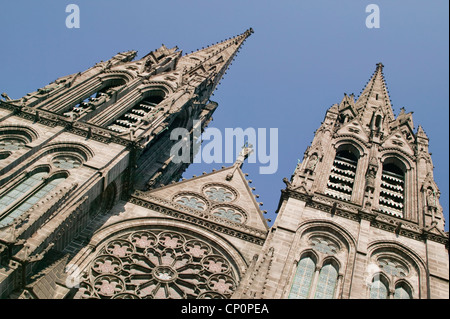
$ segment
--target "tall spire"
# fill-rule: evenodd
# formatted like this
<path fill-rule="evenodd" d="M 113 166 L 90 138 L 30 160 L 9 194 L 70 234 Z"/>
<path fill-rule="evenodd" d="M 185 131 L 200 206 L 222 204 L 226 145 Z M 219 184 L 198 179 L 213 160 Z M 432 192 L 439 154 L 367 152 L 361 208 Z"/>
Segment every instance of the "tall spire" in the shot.
<path fill-rule="evenodd" d="M 392 108 L 386 84 L 383 73 L 383 68 L 384 66 L 381 62 L 376 64 L 376 69 L 371 78 L 363 90 L 361 94 L 358 98 L 355 105 L 358 112 L 364 112 L 363 116 L 376 110 L 381 109 L 385 116 L 387 116 L 389 120 L 394 120 L 395 117 Z"/>
<path fill-rule="evenodd" d="M 199 81 L 203 79 L 210 79 L 209 84 L 212 85 L 211 92 L 215 89 L 221 79 L 242 45 L 249 36 L 255 31 L 251 28 L 241 34 L 210 46 L 201 49 L 181 57 L 178 63 L 178 69 L 183 69 L 183 74 L 185 78 L 193 79 Z"/>

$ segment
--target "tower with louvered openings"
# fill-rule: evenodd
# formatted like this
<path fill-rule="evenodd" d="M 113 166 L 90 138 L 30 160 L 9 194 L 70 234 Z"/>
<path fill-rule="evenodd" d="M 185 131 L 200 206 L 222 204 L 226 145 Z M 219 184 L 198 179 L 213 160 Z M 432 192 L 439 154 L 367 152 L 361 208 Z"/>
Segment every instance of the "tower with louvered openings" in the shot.
<path fill-rule="evenodd" d="M 235 296 L 249 298 L 338 299 L 367 299 L 449 298 L 449 284 L 448 234 L 444 230 L 444 217 L 439 201 L 440 192 L 433 178 L 433 166 L 428 147 L 429 141 L 421 125 L 415 130 L 411 113 L 406 113 L 403 107 L 396 117 L 393 112 L 383 72 L 383 65 L 379 62 L 374 73 L 358 98 L 346 94 L 340 103 L 332 105 L 326 112 L 325 117 L 290 180 L 285 178 L 286 187 L 282 192 L 276 220 L 269 233 L 261 253 L 255 262 L 254 271 L 249 273 L 241 284 Z"/>
<path fill-rule="evenodd" d="M 191 185 L 167 197 L 150 194 L 155 188 L 171 194 L 172 189 L 160 188 L 179 180 L 195 155 L 194 131 L 201 132 L 208 125 L 218 104 L 209 99 L 240 48 L 254 30 L 248 29 L 243 33 L 186 55 L 176 48 L 162 46 L 138 59 L 135 51 L 122 52 L 84 71 L 65 76 L 19 99 L 13 99 L 4 92 L 0 107 L 0 298 L 161 298 L 228 297 L 234 290 L 247 262 L 233 245 L 224 242 L 221 234 L 226 234 L 251 246 L 248 251 L 258 251 L 268 228 L 256 207 L 242 208 L 239 201 L 253 202 L 239 192 L 248 192 L 240 175 L 233 179 L 240 185 L 237 190 L 226 181 L 215 182 L 211 179 L 199 189 Z M 179 142 L 189 150 L 186 161 L 176 161 L 170 149 Z M 170 136 L 178 127 L 188 132 L 187 136 Z M 202 273 L 193 274 L 199 268 L 203 269 Z"/>

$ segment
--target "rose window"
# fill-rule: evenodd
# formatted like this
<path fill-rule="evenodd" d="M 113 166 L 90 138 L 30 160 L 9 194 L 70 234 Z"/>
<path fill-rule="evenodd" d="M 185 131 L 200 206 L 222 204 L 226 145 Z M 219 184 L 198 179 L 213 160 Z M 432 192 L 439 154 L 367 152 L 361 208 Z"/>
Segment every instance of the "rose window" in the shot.
<path fill-rule="evenodd" d="M 206 205 L 203 201 L 198 198 L 193 196 L 189 196 L 185 195 L 186 196 L 181 196 L 176 199 L 175 202 L 184 206 L 199 210 L 205 210 L 206 206 Z"/>
<path fill-rule="evenodd" d="M 151 231 L 146 230 L 127 233 L 111 240 L 101 248 L 87 269 L 85 273 L 75 298 L 129 299 L 146 298 L 171 299 L 192 298 L 222 299 L 229 298 L 237 287 L 236 274 L 231 264 L 224 254 L 212 245 L 189 234 L 183 234 L 172 231 L 163 231 L 159 230 Z"/>
<path fill-rule="evenodd" d="M 52 164 L 58 168 L 65 169 L 71 169 L 79 167 L 81 165 L 81 161 L 75 157 L 69 156 L 58 156 L 53 159 Z"/>
<path fill-rule="evenodd" d="M 0 141 L 0 150 L 14 151 L 17 150 L 22 149 L 25 145 L 25 143 L 21 140 L 20 139 L 8 138 L 9 139 L 4 139 Z"/>
<path fill-rule="evenodd" d="M 205 192 L 206 196 L 211 200 L 219 202 L 228 202 L 233 201 L 235 197 L 233 193 L 226 189 L 222 187 L 210 187 L 205 190 Z"/>
<path fill-rule="evenodd" d="M 219 208 L 213 212 L 213 215 L 233 221 L 233 222 L 242 223 L 244 222 L 244 218 L 243 214 L 239 212 L 234 209 L 228 208 Z"/>

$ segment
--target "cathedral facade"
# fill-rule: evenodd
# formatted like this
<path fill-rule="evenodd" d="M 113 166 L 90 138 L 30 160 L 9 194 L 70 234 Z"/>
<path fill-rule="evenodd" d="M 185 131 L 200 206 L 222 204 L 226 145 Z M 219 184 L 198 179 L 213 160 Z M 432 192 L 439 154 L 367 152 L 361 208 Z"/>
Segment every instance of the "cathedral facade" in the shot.
<path fill-rule="evenodd" d="M 275 223 L 270 229 L 241 167 L 251 149 L 245 146 L 233 165 L 187 180 L 179 180 L 190 163 L 177 161 L 171 151 L 176 143 L 183 143 L 195 150 L 195 138 L 171 136 L 175 128 L 184 128 L 193 137 L 196 130 L 204 131 L 218 105 L 209 98 L 240 48 L 253 31 L 248 31 L 185 56 L 176 48 L 162 47 L 137 60 L 135 51 L 123 52 L 82 72 L 63 77 L 15 101 L 5 94 L 0 102 L 0 298 L 54 299 L 59 298 L 164 298 L 250 299 L 325 298 L 401 298 L 448 298 L 449 285 L 448 242 L 438 188 L 433 179 L 433 166 L 428 149 L 428 138 L 421 127 L 414 131 L 411 113 L 393 114 L 380 62 L 359 98 L 345 95 L 343 100 L 329 109 L 304 157 L 282 191 Z"/>

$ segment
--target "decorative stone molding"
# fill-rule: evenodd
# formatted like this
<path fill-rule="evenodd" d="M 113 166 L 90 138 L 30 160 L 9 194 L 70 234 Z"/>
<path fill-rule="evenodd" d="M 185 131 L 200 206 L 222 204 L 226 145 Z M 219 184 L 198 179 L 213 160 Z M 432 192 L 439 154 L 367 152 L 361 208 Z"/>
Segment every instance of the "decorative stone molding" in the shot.
<path fill-rule="evenodd" d="M 75 298 L 121 299 L 126 298 L 136 299 L 147 298 L 157 299 L 178 298 L 199 298 L 228 299 L 236 289 L 239 278 L 233 266 L 234 262 L 212 243 L 208 243 L 190 232 L 185 232 L 180 229 L 174 230 L 167 230 L 159 228 L 150 228 L 123 233 L 110 239 L 96 250 L 96 255 L 88 267 Z"/>
<path fill-rule="evenodd" d="M 296 191 L 287 189 L 282 191 L 282 198 L 285 199 L 292 197 L 305 202 L 307 206 L 326 212 L 330 213 L 334 212 L 335 215 L 359 222 L 361 218 L 371 222 L 371 226 L 406 237 L 420 241 L 422 241 L 426 238 L 433 241 L 448 245 L 449 240 L 448 236 L 444 236 L 439 234 L 428 232 L 422 229 L 416 224 L 403 219 L 388 215 L 374 210 L 370 211 L 362 210 L 360 206 L 349 203 L 343 203 L 328 196 L 316 193 L 312 197 Z M 333 210 L 334 204 L 335 206 L 335 210 Z"/>
<path fill-rule="evenodd" d="M 214 231 L 218 231 L 259 245 L 262 245 L 267 234 L 264 232 L 252 227 L 238 223 L 216 216 L 181 205 L 176 204 L 158 197 L 147 195 L 143 198 L 139 197 L 136 193 L 130 197 L 129 201 L 134 204 L 150 209 L 175 218 L 188 221 L 195 224 L 200 225 Z"/>

